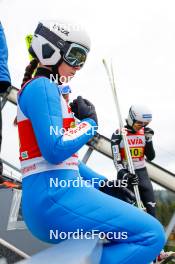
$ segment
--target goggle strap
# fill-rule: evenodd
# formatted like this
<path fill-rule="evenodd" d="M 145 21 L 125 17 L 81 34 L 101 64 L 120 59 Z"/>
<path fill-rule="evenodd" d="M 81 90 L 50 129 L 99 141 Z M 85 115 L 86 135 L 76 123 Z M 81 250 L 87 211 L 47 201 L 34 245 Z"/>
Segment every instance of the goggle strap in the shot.
<path fill-rule="evenodd" d="M 43 37 L 53 44 L 54 46 L 58 47 L 61 51 L 66 52 L 69 47 L 69 44 L 67 43 L 53 32 L 47 28 L 41 23 L 39 23 L 38 26 L 35 31 L 35 34 L 37 34 Z"/>

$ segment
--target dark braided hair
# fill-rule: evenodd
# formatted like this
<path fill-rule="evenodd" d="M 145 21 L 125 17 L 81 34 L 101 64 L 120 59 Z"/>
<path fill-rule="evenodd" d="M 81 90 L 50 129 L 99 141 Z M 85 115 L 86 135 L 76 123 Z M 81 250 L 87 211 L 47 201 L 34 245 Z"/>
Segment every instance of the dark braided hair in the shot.
<path fill-rule="evenodd" d="M 37 67 L 39 62 L 38 61 L 35 57 L 26 68 L 25 71 L 22 83 L 21 87 L 22 86 L 28 81 L 31 79 L 34 72 Z"/>
<path fill-rule="evenodd" d="M 38 65 L 39 62 L 35 57 L 26 68 L 25 71 L 23 79 L 21 86 L 22 87 L 25 83 L 31 79 L 32 79 L 32 76 L 34 72 Z M 13 123 L 15 127 L 17 124 L 17 117 L 16 116 Z"/>

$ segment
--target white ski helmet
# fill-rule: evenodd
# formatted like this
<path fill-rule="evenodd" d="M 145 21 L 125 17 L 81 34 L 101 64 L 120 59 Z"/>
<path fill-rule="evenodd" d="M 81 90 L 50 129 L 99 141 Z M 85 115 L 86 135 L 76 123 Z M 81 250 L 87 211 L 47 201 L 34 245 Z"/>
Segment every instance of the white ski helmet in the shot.
<path fill-rule="evenodd" d="M 128 125 L 132 127 L 136 121 L 144 122 L 147 123 L 151 122 L 152 118 L 152 114 L 150 110 L 150 109 L 145 106 L 139 105 L 132 105 L 129 110 L 128 119 L 127 118 Z"/>
<path fill-rule="evenodd" d="M 29 51 L 32 55 L 38 59 L 43 65 L 48 65 L 52 66 L 58 64 L 61 58 L 65 61 L 72 66 L 83 66 L 90 48 L 90 41 L 89 37 L 85 31 L 77 24 L 75 24 L 63 21 L 44 21 L 46 22 L 39 23 L 35 31 Z"/>

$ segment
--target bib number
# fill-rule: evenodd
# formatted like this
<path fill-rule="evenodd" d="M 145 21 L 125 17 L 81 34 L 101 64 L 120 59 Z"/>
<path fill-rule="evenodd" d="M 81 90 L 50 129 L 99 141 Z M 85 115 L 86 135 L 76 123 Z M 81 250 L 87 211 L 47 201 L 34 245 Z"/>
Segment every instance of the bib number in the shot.
<path fill-rule="evenodd" d="M 144 156 L 143 149 L 144 148 L 130 148 L 130 150 L 132 158 L 139 158 Z"/>

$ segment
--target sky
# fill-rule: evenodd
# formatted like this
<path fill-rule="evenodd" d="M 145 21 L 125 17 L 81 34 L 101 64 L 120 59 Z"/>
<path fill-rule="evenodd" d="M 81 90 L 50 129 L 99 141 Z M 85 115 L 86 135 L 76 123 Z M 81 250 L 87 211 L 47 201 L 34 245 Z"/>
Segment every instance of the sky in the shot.
<path fill-rule="evenodd" d="M 91 39 L 91 49 L 85 66 L 76 75 L 70 82 L 73 92 L 71 96 L 72 99 L 80 95 L 92 101 L 96 108 L 99 121 L 99 132 L 104 135 L 110 137 L 114 130 L 119 126 L 115 107 L 108 79 L 102 63 L 103 57 L 109 61 L 112 59 L 116 78 L 116 85 L 123 117 L 126 118 L 129 108 L 132 104 L 144 104 L 151 108 L 153 113 L 153 120 L 150 126 L 155 132 L 154 141 L 157 156 L 155 162 L 172 171 L 175 172 L 175 142 L 174 138 L 175 122 L 175 104 L 174 100 L 175 74 L 175 4 L 174 0 L 115 0 L 101 1 L 93 0 L 85 1 L 81 0 L 68 1 L 52 0 L 48 1 L 34 0 L 27 1 L 23 0 L 0 0 L 0 19 L 4 27 L 8 44 L 9 52 L 9 67 L 13 85 L 19 87 L 23 76 L 24 70 L 28 62 L 28 56 L 24 39 L 27 33 L 33 33 L 37 25 L 38 21 L 45 19 L 58 19 L 62 18 L 76 21 L 87 29 Z M 9 104 L 3 109 L 3 136 L 2 157 L 19 167 L 18 154 L 18 141 L 17 130 L 13 127 L 12 123 L 16 113 L 16 108 Z M 116 174 L 112 161 L 106 160 L 99 154 L 94 154 L 88 163 L 98 171 L 105 174 L 109 177 Z M 85 152 L 81 149 L 81 155 Z"/>

